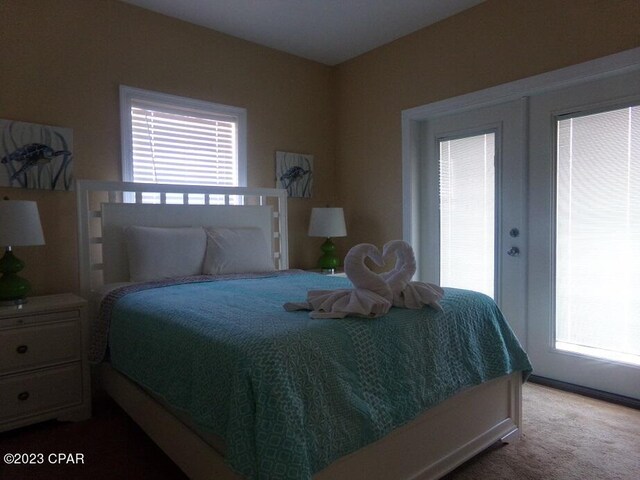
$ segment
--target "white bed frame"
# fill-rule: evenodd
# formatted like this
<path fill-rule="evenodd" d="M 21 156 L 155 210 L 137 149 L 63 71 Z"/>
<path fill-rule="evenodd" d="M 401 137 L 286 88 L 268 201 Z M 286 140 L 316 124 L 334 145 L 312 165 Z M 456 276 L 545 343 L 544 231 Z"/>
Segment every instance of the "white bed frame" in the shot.
<path fill-rule="evenodd" d="M 86 298 L 105 281 L 126 281 L 126 270 L 123 266 L 125 252 L 121 245 L 113 245 L 123 241 L 117 232 L 127 225 L 166 226 L 193 226 L 206 222 L 205 226 L 246 226 L 266 215 L 269 221 L 258 220 L 266 235 L 271 237 L 276 265 L 281 269 L 288 268 L 287 241 L 287 199 L 285 190 L 163 185 L 113 182 L 78 181 L 77 186 L 81 291 Z M 382 439 L 336 461 L 314 476 L 315 480 L 437 479 L 497 441 L 508 442 L 520 437 L 522 376 L 519 371 L 458 393 Z M 106 362 L 94 369 L 99 384 L 141 427 L 190 478 L 201 480 L 237 480 L 241 478 L 225 465 L 223 455 L 136 384 L 115 370 Z M 141 205 L 143 193 L 157 193 L 160 204 L 152 208 L 153 216 L 148 213 L 148 205 Z M 167 194 L 180 194 L 184 205 L 176 210 L 166 202 Z M 220 195 L 226 205 L 209 205 L 209 195 Z M 136 205 L 147 211 L 143 216 L 126 214 Z M 204 200 L 206 205 L 189 205 L 189 200 Z M 240 205 L 232 206 L 234 196 L 241 198 Z M 133 202 L 129 205 L 113 206 L 124 203 L 123 199 Z M 167 215 L 157 214 L 166 207 Z M 110 268 L 113 262 L 119 267 Z"/>

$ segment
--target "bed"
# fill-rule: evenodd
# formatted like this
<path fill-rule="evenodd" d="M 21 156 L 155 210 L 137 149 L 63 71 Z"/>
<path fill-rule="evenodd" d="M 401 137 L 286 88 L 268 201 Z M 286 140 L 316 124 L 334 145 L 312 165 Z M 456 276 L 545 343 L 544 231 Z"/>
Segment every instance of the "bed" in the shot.
<path fill-rule="evenodd" d="M 94 304 L 95 328 L 106 330 L 110 342 L 108 356 L 94 368 L 99 383 L 189 477 L 198 479 L 281 478 L 351 479 L 438 478 L 496 441 L 507 442 L 518 437 L 521 420 L 521 383 L 531 366 L 492 301 L 461 291 L 448 291 L 443 304 L 446 315 L 433 311 L 427 321 L 417 320 L 420 311 L 395 312 L 396 317 L 373 322 L 362 319 L 310 321 L 304 312 L 276 312 L 283 301 L 298 300 L 307 288 L 341 288 L 347 286 L 344 279 L 288 270 L 286 191 L 267 189 L 191 187 L 80 181 L 77 189 L 82 293 Z M 198 227 L 256 227 L 264 234 L 277 271 L 258 274 L 196 276 L 131 285 L 128 259 L 123 232 L 132 227 Z M 358 374 L 358 388 L 347 380 L 360 368 L 396 368 L 404 363 L 393 356 L 407 344 L 421 349 L 420 333 L 433 348 L 410 353 L 417 370 L 425 372 L 421 381 L 403 383 L 402 376 Z M 445 366 L 452 371 L 435 387 L 426 389 L 423 380 L 435 371 L 437 344 L 450 342 L 447 352 L 467 349 L 475 335 L 482 340 L 474 351 L 473 368 L 451 368 L 461 356 L 452 354 Z M 483 318 L 457 334 L 433 332 L 452 329 L 449 312 L 465 309 Z M 391 392 L 403 407 L 389 406 L 381 392 Z M 202 399 L 220 398 L 212 412 Z M 159 373 L 158 358 L 163 360 L 169 370 Z M 315 404 L 327 405 L 331 416 L 319 409 Z M 477 334 L 482 322 L 491 326 Z M 503 353 L 489 350 L 499 344 Z M 104 286 L 117 286 L 105 294 Z M 231 310 L 239 315 L 226 317 Z"/>

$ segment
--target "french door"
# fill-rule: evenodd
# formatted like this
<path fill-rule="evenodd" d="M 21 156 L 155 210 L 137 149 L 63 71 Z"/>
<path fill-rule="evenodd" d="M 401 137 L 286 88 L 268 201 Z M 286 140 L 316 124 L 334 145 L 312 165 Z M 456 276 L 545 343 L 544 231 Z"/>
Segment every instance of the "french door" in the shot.
<path fill-rule="evenodd" d="M 420 175 L 419 270 L 421 278 L 449 286 L 477 290 L 493 297 L 528 352 L 536 375 L 640 399 L 640 72 L 629 73 L 530 96 L 525 99 L 424 120 L 420 124 Z"/>
<path fill-rule="evenodd" d="M 530 125 L 529 296 L 528 352 L 537 375 L 640 399 L 640 74 L 634 73 L 530 97 Z"/>
<path fill-rule="evenodd" d="M 433 119 L 422 123 L 422 158 L 426 160 L 422 170 L 421 208 L 422 222 L 420 263 L 419 268 L 421 278 L 437 282 L 446 287 L 455 287 L 479 291 L 494 298 L 504 313 L 512 328 L 522 343 L 526 341 L 526 223 L 526 200 L 524 131 L 526 102 L 519 100 L 503 104 Z"/>

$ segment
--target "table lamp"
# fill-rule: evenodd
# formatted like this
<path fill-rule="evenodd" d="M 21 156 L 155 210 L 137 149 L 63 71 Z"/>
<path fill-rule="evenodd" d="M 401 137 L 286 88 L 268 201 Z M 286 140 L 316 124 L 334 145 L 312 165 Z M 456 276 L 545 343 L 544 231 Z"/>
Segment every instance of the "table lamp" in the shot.
<path fill-rule="evenodd" d="M 26 201 L 0 200 L 0 246 L 6 246 L 5 254 L 0 260 L 0 301 L 0 305 L 20 305 L 26 302 L 26 296 L 31 288 L 29 282 L 17 275 L 25 266 L 23 261 L 14 256 L 12 246 L 22 246 L 41 245 L 45 244 L 36 201 Z"/>
<path fill-rule="evenodd" d="M 342 208 L 313 208 L 311 214 L 308 235 L 312 237 L 325 237 L 326 241 L 322 244 L 321 249 L 323 253 L 319 260 L 319 267 L 323 273 L 334 273 L 336 268 L 340 267 L 340 260 L 336 253 L 336 248 L 331 239 L 337 237 L 342 237 L 346 236 L 346 229 L 344 217 L 344 213 Z"/>

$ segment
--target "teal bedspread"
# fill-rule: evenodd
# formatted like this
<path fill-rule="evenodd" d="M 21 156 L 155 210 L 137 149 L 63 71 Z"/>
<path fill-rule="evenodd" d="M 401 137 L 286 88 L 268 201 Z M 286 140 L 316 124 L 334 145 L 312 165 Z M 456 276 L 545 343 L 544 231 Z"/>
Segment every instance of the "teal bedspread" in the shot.
<path fill-rule="evenodd" d="M 386 316 L 376 319 L 311 320 L 306 312 L 284 312 L 282 305 L 288 301 L 304 301 L 308 289 L 348 288 L 348 280 L 309 273 L 175 285 L 134 292 L 121 297 L 113 307 L 109 337 L 111 365 L 185 413 L 203 429 L 219 435 L 226 441 L 226 460 L 234 470 L 249 479 L 307 479 L 333 461 L 376 440 L 464 388 L 516 371 L 531 372 L 530 362 L 494 302 L 483 294 L 448 288 L 441 303 L 445 311 L 394 309 Z"/>

